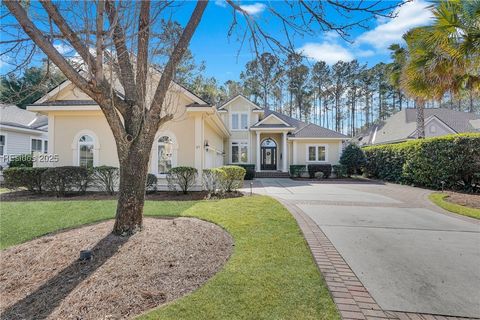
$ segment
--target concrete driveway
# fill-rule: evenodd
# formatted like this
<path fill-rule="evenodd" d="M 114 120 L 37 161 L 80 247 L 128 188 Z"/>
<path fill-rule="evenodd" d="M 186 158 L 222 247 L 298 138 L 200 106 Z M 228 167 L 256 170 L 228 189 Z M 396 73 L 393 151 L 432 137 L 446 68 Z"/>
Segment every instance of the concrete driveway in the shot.
<path fill-rule="evenodd" d="M 310 217 L 320 228 L 379 306 L 384 310 L 467 317 L 480 317 L 480 224 L 476 221 L 447 213 L 429 202 L 426 198 L 428 191 L 421 189 L 389 184 L 373 183 L 296 181 L 288 179 L 259 179 L 254 182 L 254 193 L 266 194 L 277 198 L 290 206 L 294 206 Z"/>

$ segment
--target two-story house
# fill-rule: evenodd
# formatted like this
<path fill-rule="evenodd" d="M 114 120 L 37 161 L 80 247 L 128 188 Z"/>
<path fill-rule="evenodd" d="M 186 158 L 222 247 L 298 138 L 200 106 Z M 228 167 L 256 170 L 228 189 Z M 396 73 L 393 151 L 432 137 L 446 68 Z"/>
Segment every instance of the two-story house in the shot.
<path fill-rule="evenodd" d="M 218 108 L 210 105 L 175 82 L 168 94 L 170 103 L 169 110 L 173 110 L 174 118 L 158 130 L 151 152 L 150 172 L 158 176 L 160 184 L 166 184 L 165 176 L 169 169 L 176 166 L 190 166 L 199 169 L 216 167 L 226 164 L 256 164 L 256 171 L 279 171 L 287 172 L 290 164 L 328 163 L 334 164 L 338 162 L 343 142 L 347 137 L 339 133 L 312 124 L 308 124 L 278 113 L 262 109 L 243 96 L 237 96 Z M 118 159 L 113 135 L 102 112 L 97 104 L 69 81 L 65 81 L 35 103 L 28 106 L 28 110 L 48 115 L 48 153 L 53 155 L 56 162 L 37 164 L 43 166 L 96 166 L 103 165 L 118 166 Z"/>

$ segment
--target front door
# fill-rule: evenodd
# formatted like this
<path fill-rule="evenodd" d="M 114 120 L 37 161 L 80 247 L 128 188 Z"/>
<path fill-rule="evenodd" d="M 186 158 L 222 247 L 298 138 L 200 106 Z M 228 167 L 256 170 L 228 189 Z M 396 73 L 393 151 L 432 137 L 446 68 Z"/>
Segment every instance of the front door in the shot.
<path fill-rule="evenodd" d="M 277 148 L 275 147 L 261 147 L 261 170 L 275 170 L 277 169 L 276 160 L 276 152 Z"/>

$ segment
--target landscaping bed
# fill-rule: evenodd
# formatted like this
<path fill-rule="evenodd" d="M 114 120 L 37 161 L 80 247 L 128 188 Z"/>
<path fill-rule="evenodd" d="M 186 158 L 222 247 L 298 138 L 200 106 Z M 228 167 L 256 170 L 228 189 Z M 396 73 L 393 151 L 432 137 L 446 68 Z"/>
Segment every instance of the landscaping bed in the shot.
<path fill-rule="evenodd" d="M 185 320 L 244 319 L 315 319 L 334 320 L 340 318 L 326 285 L 314 262 L 304 238 L 295 220 L 283 206 L 272 198 L 263 196 L 251 196 L 238 198 L 209 201 L 145 201 L 145 216 L 173 216 L 194 217 L 213 222 L 223 228 L 232 236 L 235 246 L 229 259 L 220 271 L 203 285 L 193 292 L 181 298 L 142 314 L 141 319 L 181 319 Z M 2 213 L 0 217 L 0 248 L 7 248 L 49 233 L 113 218 L 117 202 L 113 200 L 85 201 L 73 201 L 20 201 L 0 203 Z M 51 256 L 36 252 L 45 260 Z M 79 253 L 75 251 L 72 259 L 76 259 Z M 103 285 L 101 281 L 96 281 L 97 286 Z M 153 301 L 150 306 L 155 307 Z M 156 305 L 162 305 L 161 301 Z"/>
<path fill-rule="evenodd" d="M 73 193 L 63 197 L 57 197 L 54 195 L 46 193 L 41 193 L 24 190 L 17 191 L 13 191 L 2 193 L 0 193 L 0 201 L 51 201 L 74 200 L 113 200 L 117 199 L 117 195 L 109 195 L 103 192 L 87 192 L 83 194 L 77 193 Z M 166 200 L 181 201 L 202 200 L 208 198 L 208 192 L 204 191 L 192 191 L 186 194 L 181 192 L 169 191 L 159 191 L 150 193 L 146 195 L 146 200 Z M 240 192 L 235 191 L 222 194 L 221 198 L 234 198 L 243 196 L 244 195 Z"/>
<path fill-rule="evenodd" d="M 232 250 L 233 240 L 225 230 L 214 224 L 193 218 L 158 219 L 148 218 L 144 224 L 144 230 L 131 237 L 121 237 L 112 235 L 113 220 L 55 234 L 45 236 L 3 251 L 0 272 L 0 290 L 2 297 L 0 308 L 2 319 L 65 319 L 74 316 L 80 319 L 118 319 L 129 318 L 144 311 L 176 299 L 196 289 L 217 272 L 227 260 Z M 84 249 L 93 249 L 93 259 L 85 261 L 78 260 L 79 252 Z"/>
<path fill-rule="evenodd" d="M 432 202 L 444 209 L 451 212 L 467 216 L 473 218 L 480 219 L 480 194 L 471 194 L 452 192 L 445 192 L 443 193 L 432 193 L 429 197 Z"/>

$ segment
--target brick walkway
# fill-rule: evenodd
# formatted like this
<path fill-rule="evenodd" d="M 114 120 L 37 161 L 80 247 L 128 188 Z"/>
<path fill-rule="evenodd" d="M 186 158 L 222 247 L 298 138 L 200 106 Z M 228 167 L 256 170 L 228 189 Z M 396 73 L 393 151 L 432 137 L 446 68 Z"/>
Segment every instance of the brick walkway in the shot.
<path fill-rule="evenodd" d="M 299 209 L 295 204 L 280 200 L 296 219 L 310 248 L 315 261 L 325 280 L 335 303 L 343 319 L 349 320 L 358 319 L 389 319 L 412 320 L 431 320 L 476 319 L 427 314 L 399 312 L 384 310 L 378 305 L 339 253 L 326 236 L 313 220 Z"/>

